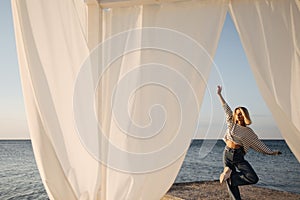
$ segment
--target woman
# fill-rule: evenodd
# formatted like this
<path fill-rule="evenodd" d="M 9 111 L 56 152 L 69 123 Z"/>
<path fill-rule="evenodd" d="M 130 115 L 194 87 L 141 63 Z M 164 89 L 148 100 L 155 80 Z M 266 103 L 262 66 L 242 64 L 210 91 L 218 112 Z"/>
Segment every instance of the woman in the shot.
<path fill-rule="evenodd" d="M 258 177 L 257 175 L 249 163 L 244 158 L 244 156 L 250 148 L 262 153 L 270 155 L 278 155 L 282 153 L 279 151 L 273 151 L 268 148 L 263 142 L 259 140 L 257 136 L 252 129 L 247 126 L 251 124 L 251 120 L 248 111 L 245 107 L 238 107 L 232 112 L 231 108 L 227 104 L 222 96 L 222 86 L 217 86 L 217 92 L 226 115 L 227 130 L 224 139 L 226 146 L 224 152 L 224 170 L 220 177 L 220 183 L 226 181 L 229 192 L 232 198 L 237 200 L 241 199 L 239 190 L 238 186 L 245 185 L 254 184 L 258 182 Z"/>

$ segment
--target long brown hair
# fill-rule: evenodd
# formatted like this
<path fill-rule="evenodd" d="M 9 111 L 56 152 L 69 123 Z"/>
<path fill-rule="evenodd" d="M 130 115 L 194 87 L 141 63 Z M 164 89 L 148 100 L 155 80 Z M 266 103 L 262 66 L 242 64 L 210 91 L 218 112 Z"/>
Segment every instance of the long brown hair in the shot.
<path fill-rule="evenodd" d="M 233 115 L 233 122 L 236 123 L 238 117 L 236 113 L 237 110 L 240 110 L 244 118 L 244 121 L 246 125 L 250 125 L 252 122 L 250 118 L 250 116 L 248 110 L 244 107 L 239 107 L 235 108 Z"/>

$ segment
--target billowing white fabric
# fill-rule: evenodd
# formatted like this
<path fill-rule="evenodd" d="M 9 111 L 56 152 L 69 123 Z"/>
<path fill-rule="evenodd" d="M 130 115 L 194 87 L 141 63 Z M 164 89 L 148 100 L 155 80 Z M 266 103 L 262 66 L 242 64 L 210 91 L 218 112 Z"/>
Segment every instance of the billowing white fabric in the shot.
<path fill-rule="evenodd" d="M 231 1 L 230 8 L 231 15 L 233 19 L 239 34 L 248 59 L 259 88 L 264 99 L 269 107 L 280 130 L 283 136 L 290 148 L 300 162 L 300 92 L 300 21 L 300 10 L 299 1 L 295 0 L 254 0 L 252 1 Z"/>
<path fill-rule="evenodd" d="M 187 148 L 197 126 L 197 119 L 211 65 L 210 56 L 214 55 L 227 10 L 227 0 L 152 3 L 102 9 L 93 1 L 86 4 L 79 0 L 53 0 L 49 1 L 29 0 L 12 0 L 12 4 L 21 76 L 30 133 L 36 160 L 42 179 L 50 199 L 160 199 L 173 183 L 182 163 Z M 180 152 L 170 151 L 177 146 Z M 97 116 L 98 124 L 93 121 Z M 95 103 L 92 106 L 84 103 Z M 99 41 L 101 45 L 96 48 Z"/>

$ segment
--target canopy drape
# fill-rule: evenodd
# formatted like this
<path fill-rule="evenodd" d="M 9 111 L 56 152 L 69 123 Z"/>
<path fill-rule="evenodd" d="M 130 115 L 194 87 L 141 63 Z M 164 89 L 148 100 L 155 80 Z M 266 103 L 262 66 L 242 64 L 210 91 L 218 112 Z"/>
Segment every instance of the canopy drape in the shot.
<path fill-rule="evenodd" d="M 199 111 L 214 54 L 226 15 L 228 2 L 224 0 L 204 1 L 173 1 L 147 3 L 147 5 L 125 5 L 121 7 L 101 8 L 96 1 L 63 0 L 42 1 L 36 0 L 12 0 L 12 4 L 21 78 L 31 138 L 38 169 L 50 199 L 160 199 L 167 191 L 174 181 L 183 161 L 187 149 L 196 130 Z"/>
<path fill-rule="evenodd" d="M 300 31 L 300 12 L 299 1 L 289 0 L 280 0 L 276 1 L 268 0 L 262 1 L 254 0 L 252 1 L 231 1 L 230 6 L 230 12 L 238 32 L 247 57 L 260 91 L 274 118 L 281 132 L 283 137 L 294 154 L 300 160 L 300 101 Z"/>

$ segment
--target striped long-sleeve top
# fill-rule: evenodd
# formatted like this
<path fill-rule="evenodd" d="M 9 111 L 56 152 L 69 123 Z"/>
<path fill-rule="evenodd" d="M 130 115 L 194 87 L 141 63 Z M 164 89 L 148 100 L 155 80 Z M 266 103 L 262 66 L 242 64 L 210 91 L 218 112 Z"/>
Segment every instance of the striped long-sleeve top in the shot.
<path fill-rule="evenodd" d="M 258 137 L 253 130 L 249 127 L 245 127 L 233 122 L 233 113 L 231 109 L 226 102 L 223 106 L 225 113 L 226 116 L 227 130 L 224 137 L 224 140 L 230 140 L 234 142 L 239 145 L 243 146 L 244 147 L 244 151 L 247 153 L 250 148 L 251 148 L 261 153 L 272 155 L 271 154 L 275 153 L 267 147 L 262 141 L 258 139 Z"/>

